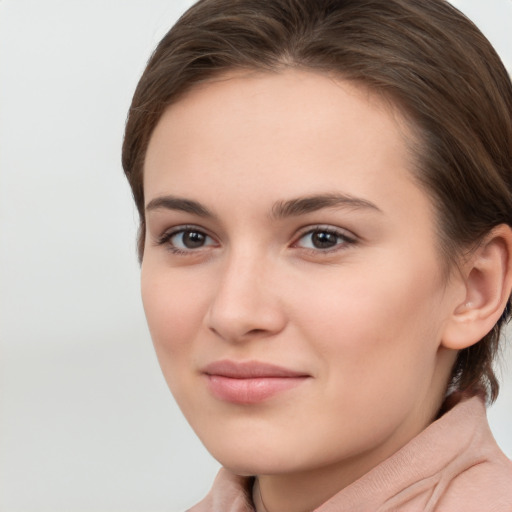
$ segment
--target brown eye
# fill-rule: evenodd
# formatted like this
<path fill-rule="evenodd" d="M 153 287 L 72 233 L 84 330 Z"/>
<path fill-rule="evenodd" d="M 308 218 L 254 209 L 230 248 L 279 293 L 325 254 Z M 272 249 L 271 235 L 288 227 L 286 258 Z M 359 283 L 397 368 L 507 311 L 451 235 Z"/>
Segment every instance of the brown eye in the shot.
<path fill-rule="evenodd" d="M 164 236 L 160 243 L 169 244 L 173 250 L 184 252 L 192 251 L 206 247 L 216 245 L 216 243 L 210 236 L 199 230 L 194 228 L 183 228 Z"/>
<path fill-rule="evenodd" d="M 339 241 L 339 236 L 334 233 L 330 232 L 322 231 L 316 231 L 311 236 L 311 242 L 314 247 L 320 249 L 325 249 L 334 247 Z"/>
<path fill-rule="evenodd" d="M 349 236 L 344 232 L 340 230 L 332 228 L 319 228 L 312 229 L 300 237 L 295 246 L 312 250 L 327 251 L 334 249 L 342 248 L 355 243 L 356 239 Z"/>
<path fill-rule="evenodd" d="M 189 249 L 193 249 L 201 247 L 205 244 L 206 239 L 206 235 L 202 233 L 195 231 L 186 231 L 178 235 L 181 236 L 181 242 L 183 246 Z"/>

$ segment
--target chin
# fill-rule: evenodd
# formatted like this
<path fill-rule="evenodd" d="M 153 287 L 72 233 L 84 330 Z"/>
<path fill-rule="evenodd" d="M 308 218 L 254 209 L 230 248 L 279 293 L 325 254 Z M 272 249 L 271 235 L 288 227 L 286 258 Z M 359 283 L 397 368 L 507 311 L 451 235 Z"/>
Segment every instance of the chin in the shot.
<path fill-rule="evenodd" d="M 217 447 L 211 450 L 207 447 L 214 458 L 224 467 L 236 474 L 246 476 L 260 474 L 264 474 L 276 471 L 279 465 L 276 460 L 276 453 L 268 450 L 259 449 L 258 445 L 252 446 L 245 446 L 239 449 L 235 444 L 228 448 L 222 447 Z"/>
<path fill-rule="evenodd" d="M 287 473 L 291 473 L 299 469 L 291 466 L 289 462 L 285 465 L 273 460 L 271 455 L 269 453 L 265 458 L 266 460 L 243 459 L 240 457 L 224 458 L 217 459 L 221 465 L 237 475 L 243 476 L 266 475 L 273 475 Z"/>
<path fill-rule="evenodd" d="M 287 445 L 282 439 L 280 443 L 272 442 L 265 442 L 270 438 L 260 439 L 254 436 L 247 436 L 240 440 L 235 440 L 231 438 L 226 439 L 225 443 L 219 443 L 218 437 L 215 441 L 214 445 L 204 444 L 214 458 L 224 467 L 236 474 L 243 476 L 289 473 L 306 469 L 308 465 L 302 449 L 296 446 Z"/>

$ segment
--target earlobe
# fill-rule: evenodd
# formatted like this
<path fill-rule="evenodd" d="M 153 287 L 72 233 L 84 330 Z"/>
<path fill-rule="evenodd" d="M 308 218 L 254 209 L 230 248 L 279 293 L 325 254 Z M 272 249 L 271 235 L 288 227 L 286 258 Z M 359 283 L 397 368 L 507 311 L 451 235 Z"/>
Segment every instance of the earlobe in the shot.
<path fill-rule="evenodd" d="M 502 314 L 506 306 L 512 290 L 512 227 L 502 224 L 493 229 L 484 239 L 480 245 L 474 250 L 462 269 L 465 289 L 465 296 L 463 301 L 457 304 L 445 329 L 442 342 L 444 347 L 456 350 L 464 349 L 478 342 L 490 332 Z"/>

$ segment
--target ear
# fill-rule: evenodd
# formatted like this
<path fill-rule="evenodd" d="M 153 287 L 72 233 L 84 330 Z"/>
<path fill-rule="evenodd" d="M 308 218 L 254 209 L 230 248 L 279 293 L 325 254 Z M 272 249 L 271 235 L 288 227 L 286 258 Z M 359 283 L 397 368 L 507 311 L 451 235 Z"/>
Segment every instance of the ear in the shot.
<path fill-rule="evenodd" d="M 468 347 L 476 343 L 489 333 L 502 315 L 512 290 L 512 227 L 502 224 L 493 229 L 484 239 L 480 245 L 472 252 L 468 260 L 463 264 L 461 278 L 463 282 L 465 296 L 464 300 L 457 303 L 443 333 L 442 345 L 448 349 L 460 350 Z"/>

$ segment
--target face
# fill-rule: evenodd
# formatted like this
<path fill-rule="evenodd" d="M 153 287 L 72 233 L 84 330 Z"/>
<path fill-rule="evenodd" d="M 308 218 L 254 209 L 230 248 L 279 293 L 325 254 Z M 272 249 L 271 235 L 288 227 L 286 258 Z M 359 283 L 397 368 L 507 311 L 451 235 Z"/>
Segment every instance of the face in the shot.
<path fill-rule="evenodd" d="M 352 465 L 362 473 L 398 449 L 427 425 L 439 404 L 454 357 L 442 348 L 443 330 L 451 314 L 455 293 L 444 278 L 442 263 L 437 251 L 432 203 L 411 176 L 412 160 L 406 141 L 408 130 L 398 113 L 360 87 L 319 74 L 291 70 L 273 74 L 231 74 L 195 88 L 165 112 L 149 143 L 144 173 L 147 231 L 142 269 L 142 295 L 148 323 L 163 373 L 182 411 L 204 444 L 222 464 L 241 474 L 285 474 Z"/>

